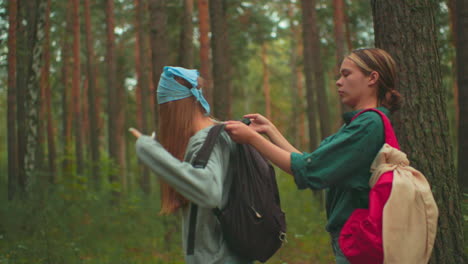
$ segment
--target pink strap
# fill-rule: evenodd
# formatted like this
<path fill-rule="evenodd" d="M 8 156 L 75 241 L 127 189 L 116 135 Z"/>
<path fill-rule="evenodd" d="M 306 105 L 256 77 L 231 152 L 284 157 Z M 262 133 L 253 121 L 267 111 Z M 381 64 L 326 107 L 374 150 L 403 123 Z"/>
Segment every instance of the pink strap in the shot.
<path fill-rule="evenodd" d="M 381 116 L 384 125 L 385 143 L 386 143 L 395 148 L 399 150 L 400 149 L 399 144 L 397 139 L 393 128 L 390 121 L 384 113 L 379 110 L 372 108 L 367 109 L 363 110 L 354 116 L 351 121 L 355 119 L 364 112 L 373 111 L 377 113 Z"/>

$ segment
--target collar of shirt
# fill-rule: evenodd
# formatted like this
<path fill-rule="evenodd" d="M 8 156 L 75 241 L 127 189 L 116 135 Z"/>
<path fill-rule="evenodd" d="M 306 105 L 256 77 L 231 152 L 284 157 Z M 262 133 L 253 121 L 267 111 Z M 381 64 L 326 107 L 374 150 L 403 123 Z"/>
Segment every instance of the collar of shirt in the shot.
<path fill-rule="evenodd" d="M 350 123 L 353 117 L 364 109 L 360 109 L 353 111 L 344 113 L 342 117 L 344 121 L 346 124 L 347 125 Z M 376 109 L 380 110 L 381 111 L 388 117 L 390 116 L 390 112 L 387 108 L 383 107 L 377 107 Z"/>

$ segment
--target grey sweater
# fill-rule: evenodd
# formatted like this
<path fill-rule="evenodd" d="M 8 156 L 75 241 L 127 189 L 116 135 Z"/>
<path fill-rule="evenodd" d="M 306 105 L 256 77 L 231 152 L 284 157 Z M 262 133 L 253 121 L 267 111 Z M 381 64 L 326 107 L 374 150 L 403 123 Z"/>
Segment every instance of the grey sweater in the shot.
<path fill-rule="evenodd" d="M 228 192 L 232 178 L 229 167 L 230 154 L 235 145 L 227 134 L 223 131 L 214 147 L 209 160 L 205 168 L 193 168 L 191 163 L 204 142 L 208 132 L 212 125 L 196 133 L 190 140 L 185 155 L 184 163 L 180 161 L 167 152 L 159 142 L 148 136 L 141 136 L 136 143 L 137 156 L 158 175 L 190 201 L 198 205 L 195 245 L 195 251 L 193 255 L 185 256 L 186 263 L 191 264 L 236 264 L 251 263 L 238 258 L 228 249 L 223 237 L 220 225 L 212 211 L 214 207 L 222 208 L 227 204 Z M 190 205 L 182 210 L 182 238 L 184 251 L 186 255 L 186 249 L 188 233 Z"/>

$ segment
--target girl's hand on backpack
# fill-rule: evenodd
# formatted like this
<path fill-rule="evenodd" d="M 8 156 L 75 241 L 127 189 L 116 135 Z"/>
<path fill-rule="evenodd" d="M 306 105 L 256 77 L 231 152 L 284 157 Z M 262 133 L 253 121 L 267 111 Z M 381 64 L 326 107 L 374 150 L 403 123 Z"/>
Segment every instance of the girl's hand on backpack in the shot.
<path fill-rule="evenodd" d="M 267 134 L 268 136 L 274 126 L 271 122 L 270 120 L 260 114 L 256 113 L 257 114 L 250 114 L 244 115 L 244 118 L 249 118 L 251 121 L 250 127 L 257 132 L 263 134 Z"/>
<path fill-rule="evenodd" d="M 254 140 L 256 136 L 260 136 L 256 131 L 250 128 L 250 127 L 239 121 L 229 121 L 225 122 L 225 129 L 226 131 L 235 142 L 243 144 L 249 144 Z"/>

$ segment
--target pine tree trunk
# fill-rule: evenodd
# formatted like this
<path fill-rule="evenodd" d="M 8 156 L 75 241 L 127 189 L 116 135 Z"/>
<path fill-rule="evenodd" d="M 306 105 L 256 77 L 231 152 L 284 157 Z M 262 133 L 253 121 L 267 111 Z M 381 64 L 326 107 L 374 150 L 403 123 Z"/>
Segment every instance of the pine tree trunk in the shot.
<path fill-rule="evenodd" d="M 459 92 L 458 95 L 459 115 L 458 140 L 458 178 L 460 186 L 464 193 L 468 193 L 468 164 L 466 161 L 466 157 L 468 157 L 468 138 L 465 136 L 468 135 L 468 66 L 466 65 L 468 58 L 468 50 L 466 44 L 468 41 L 468 5 L 467 1 L 460 0 L 456 0 L 456 19 L 457 23 L 456 30 L 457 41 L 456 50 L 457 57 L 458 87 Z"/>
<path fill-rule="evenodd" d="M 83 143 L 81 109 L 81 83 L 80 79 L 81 75 L 80 44 L 80 42 L 79 0 L 73 0 L 72 14 L 73 20 L 73 64 L 72 87 L 73 108 L 74 118 L 73 117 L 74 123 L 73 128 L 75 135 L 75 144 L 76 166 L 77 172 L 80 176 L 83 172 Z"/>
<path fill-rule="evenodd" d="M 336 74 L 338 74 L 345 52 L 345 44 L 344 17 L 344 0 L 333 0 L 334 20 L 334 33 L 336 49 Z"/>
<path fill-rule="evenodd" d="M 168 65 L 168 52 L 169 50 L 167 38 L 167 12 L 166 10 L 167 0 L 149 0 L 150 18 L 150 34 L 152 57 L 152 80 L 154 87 L 158 87 L 159 80 L 164 66 Z M 156 129 L 158 126 L 157 117 L 158 109 L 157 98 L 156 93 L 153 93 L 154 103 L 154 122 Z"/>
<path fill-rule="evenodd" d="M 464 263 L 463 256 L 463 232 L 460 195 L 455 170 L 453 163 L 452 148 L 450 143 L 446 104 L 446 93 L 441 81 L 440 57 L 436 40 L 437 30 L 435 26 L 434 15 L 437 5 L 436 1 L 422 0 L 418 1 L 398 0 L 372 0 L 372 4 L 376 42 L 376 46 L 387 50 L 396 60 L 399 70 L 397 88 L 402 93 L 405 103 L 394 119 L 394 126 L 403 151 L 407 153 L 414 167 L 424 173 L 431 185 L 439 210 L 438 231 L 432 256 L 430 263 Z"/>
<path fill-rule="evenodd" d="M 8 199 L 12 200 L 15 196 L 18 185 L 18 153 L 17 130 L 16 131 L 17 124 L 16 120 L 17 116 L 16 108 L 17 100 L 16 92 L 17 88 L 16 84 L 17 40 L 16 36 L 18 24 L 17 16 L 18 14 L 18 4 L 16 0 L 10 0 L 8 6 L 8 17 L 9 21 L 8 38 L 8 91 L 7 122 L 8 144 Z"/>
<path fill-rule="evenodd" d="M 114 0 L 106 0 L 106 18 L 107 40 L 106 48 L 107 78 L 107 105 L 108 127 L 108 140 L 109 156 L 116 166 L 119 164 L 119 145 L 117 124 L 118 112 L 118 90 L 116 78 L 116 60 L 115 41 L 114 30 L 115 26 L 114 17 Z M 121 168 L 119 168 L 110 173 L 109 180 L 112 184 L 118 183 L 118 176 Z M 117 196 L 118 195 L 115 191 L 113 195 Z"/>
<path fill-rule="evenodd" d="M 351 37 L 351 33 L 349 25 L 350 25 L 349 17 L 346 11 L 344 11 L 344 16 L 345 32 L 347 47 L 349 51 L 352 51 L 353 49 L 352 41 Z M 344 10 L 347 10 L 346 1 L 343 1 L 343 6 Z"/>
<path fill-rule="evenodd" d="M 217 0 L 210 0 L 209 2 L 211 30 L 212 30 L 211 40 L 213 64 L 213 108 L 213 112 L 216 117 L 222 120 L 226 120 L 231 118 L 231 75 L 229 49 L 227 31 L 228 31 L 226 17 L 226 6 L 225 1 Z"/>
<path fill-rule="evenodd" d="M 72 164 L 71 160 L 72 152 L 72 129 L 73 113 L 71 97 L 71 87 L 70 70 L 71 72 L 70 53 L 71 47 L 70 42 L 69 33 L 73 31 L 72 22 L 72 1 L 67 1 L 65 13 L 67 14 L 66 23 L 64 31 L 63 41 L 61 55 L 62 53 L 61 63 L 62 61 L 62 67 L 61 71 L 63 88 L 62 93 L 62 124 L 63 128 L 62 130 L 63 154 L 64 157 L 62 165 L 62 170 L 67 174 L 71 173 L 71 168 Z"/>
<path fill-rule="evenodd" d="M 303 43 L 304 55 L 304 72 L 306 83 L 307 116 L 308 117 L 309 133 L 309 144 L 310 150 L 314 150 L 318 147 L 319 135 L 317 129 L 317 109 L 315 101 L 316 92 L 312 84 L 314 80 L 313 74 L 313 70 L 311 62 L 313 57 L 312 50 L 313 52 L 311 35 L 312 35 L 312 28 L 316 26 L 313 22 L 313 18 L 311 18 L 311 10 L 314 9 L 315 11 L 315 6 L 312 1 L 304 0 L 301 1 L 302 17 Z"/>
<path fill-rule="evenodd" d="M 24 193 L 26 184 L 25 167 L 24 163 L 25 159 L 26 145 L 26 132 L 25 134 L 26 126 L 26 91 L 28 71 L 28 66 L 30 62 L 30 49 L 28 41 L 28 29 L 25 24 L 18 22 L 17 29 L 17 54 L 16 64 L 17 68 L 16 75 L 16 90 L 17 102 L 16 100 L 17 127 L 16 134 L 17 132 L 18 155 L 17 159 L 18 165 L 18 191 L 21 191 L 22 196 Z M 18 3 L 18 12 L 17 21 L 21 21 L 26 20 L 26 12 L 27 8 L 25 3 L 22 1 Z"/>
<path fill-rule="evenodd" d="M 99 112 L 97 107 L 97 97 L 99 94 L 96 79 L 96 70 L 95 68 L 93 38 L 91 27 L 90 0 L 83 0 L 83 7 L 85 23 L 86 55 L 86 65 L 88 84 L 88 89 L 89 121 L 89 130 L 90 144 L 92 168 L 92 178 L 94 186 L 97 191 L 100 187 L 100 144 L 99 139 L 100 135 L 99 124 Z"/>
<path fill-rule="evenodd" d="M 344 0 L 333 0 L 334 20 L 334 31 L 336 50 L 336 61 L 335 76 L 339 76 L 341 64 L 345 54 L 345 43 L 346 45 L 345 38 L 345 13 L 344 4 L 345 6 Z M 339 113 L 345 112 L 345 107 L 341 101 L 340 101 L 338 105 L 339 109 Z"/>
<path fill-rule="evenodd" d="M 192 21 L 193 11 L 193 0 L 183 0 L 184 8 L 182 20 L 181 30 L 180 37 L 179 60 L 179 65 L 186 68 L 192 68 L 194 59 L 193 52 L 194 47 L 193 46 L 193 25 Z"/>
<path fill-rule="evenodd" d="M 199 34 L 200 50 L 199 54 L 200 58 L 200 65 L 201 63 L 200 72 L 201 75 L 205 80 L 204 94 L 206 98 L 211 107 L 213 104 L 213 89 L 211 72 L 210 49 L 210 42 L 209 35 L 210 29 L 209 22 L 209 11 L 208 0 L 198 0 L 199 29 Z"/>
<path fill-rule="evenodd" d="M 44 119 L 40 120 L 46 120 L 47 147 L 48 159 L 48 177 L 47 181 L 52 184 L 56 182 L 56 161 L 55 138 L 54 127 L 52 117 L 52 112 L 51 99 L 52 95 L 50 85 L 50 30 L 51 26 L 50 22 L 51 0 L 47 0 L 47 5 L 45 17 L 45 32 L 44 55 L 44 64 L 42 74 L 43 78 L 42 83 L 44 91 L 44 99 L 42 102 L 44 106 Z"/>
<path fill-rule="evenodd" d="M 148 101 L 150 89 L 149 72 L 149 62 L 145 53 L 147 49 L 146 45 L 147 41 L 146 35 L 144 30 L 146 23 L 146 10 L 141 0 L 136 0 L 134 1 L 136 13 L 136 29 L 135 62 L 138 83 L 136 88 L 137 114 L 138 127 L 145 133 L 149 133 L 147 122 L 147 114 L 150 113 L 148 105 Z M 139 168 L 141 179 L 139 180 L 140 186 L 145 193 L 149 194 L 151 190 L 149 171 L 147 166 L 139 166 Z"/>
<path fill-rule="evenodd" d="M 117 146 L 117 159 L 119 171 L 117 175 L 119 181 L 121 186 L 121 194 L 127 193 L 127 189 L 128 185 L 127 180 L 127 174 L 126 151 L 125 136 L 126 112 L 126 100 L 125 77 L 126 79 L 125 70 L 125 65 L 119 62 L 116 66 L 117 98 L 116 106 L 115 125 L 115 130 Z M 120 42 L 118 47 L 116 51 L 117 58 L 122 58 L 124 53 L 123 42 Z"/>

